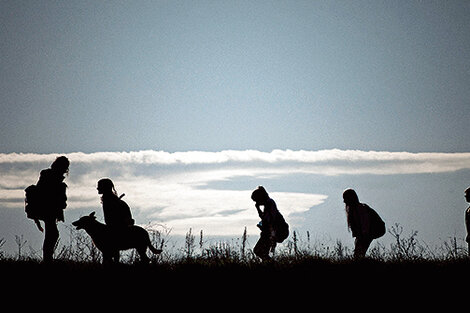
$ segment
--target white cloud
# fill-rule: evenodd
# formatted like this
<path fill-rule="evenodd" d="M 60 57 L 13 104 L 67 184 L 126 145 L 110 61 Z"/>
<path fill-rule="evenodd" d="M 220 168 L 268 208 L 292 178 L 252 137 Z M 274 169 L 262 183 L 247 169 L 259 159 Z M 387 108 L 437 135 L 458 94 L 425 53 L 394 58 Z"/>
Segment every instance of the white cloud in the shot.
<path fill-rule="evenodd" d="M 199 151 L 177 152 L 172 153 L 152 150 L 133 152 L 100 152 L 87 154 L 79 152 L 66 154 L 72 162 L 86 163 L 91 164 L 100 162 L 142 165 L 202 165 L 207 164 L 211 165 L 232 164 L 270 164 L 274 165 L 293 164 L 328 165 L 339 162 L 344 163 L 350 168 L 354 168 L 355 164 L 366 162 L 380 162 L 386 165 L 398 164 L 405 165 L 422 165 L 420 172 L 426 169 L 430 171 L 451 171 L 469 167 L 470 153 L 421 153 L 374 151 L 346 150 L 332 149 L 328 150 L 310 151 L 274 150 L 270 152 L 264 152 L 253 150 L 238 151 L 234 150 L 226 150 L 218 152 L 207 152 Z M 0 164 L 17 163 L 50 163 L 58 154 L 32 154 L 12 153 L 10 154 L 0 154 Z M 407 173 L 413 171 L 408 168 Z"/>
<path fill-rule="evenodd" d="M 432 153 L 382 152 L 332 149 L 334 150 L 307 151 L 275 150 L 271 152 L 263 152 L 254 150 L 209 152 L 194 151 L 169 153 L 162 151 L 75 153 L 66 154 L 71 161 L 70 177 L 67 178 L 69 199 L 68 206 L 69 210 L 84 209 L 99 209 L 101 205 L 96 189 L 96 182 L 103 177 L 111 177 L 119 191 L 128 194 L 124 199 L 129 203 L 134 213 L 140 217 L 142 223 L 157 221 L 166 224 L 175 233 L 185 234 L 190 227 L 195 231 L 202 229 L 208 234 L 240 234 L 246 225 L 249 232 L 257 232 L 255 225 L 258 219 L 250 197 L 251 190 L 257 186 L 239 184 L 240 191 L 210 188 L 212 182 L 238 180 L 244 177 L 269 179 L 275 177 L 300 174 L 339 175 L 371 174 L 378 175 L 447 172 L 470 168 L 470 153 Z M 37 181 L 39 170 L 48 166 L 59 154 L 14 154 L 0 154 L 0 204 L 5 207 L 22 207 L 23 188 Z M 296 213 L 302 213 L 325 201 L 326 195 L 302 193 L 275 192 L 271 194 L 284 215 L 288 218 Z"/>

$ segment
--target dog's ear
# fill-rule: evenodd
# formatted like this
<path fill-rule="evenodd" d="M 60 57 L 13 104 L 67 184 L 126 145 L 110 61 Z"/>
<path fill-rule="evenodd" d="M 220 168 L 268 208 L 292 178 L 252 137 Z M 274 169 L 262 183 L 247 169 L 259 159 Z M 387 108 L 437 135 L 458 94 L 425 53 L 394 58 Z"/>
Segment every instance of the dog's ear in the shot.
<path fill-rule="evenodd" d="M 92 214 L 91 212 L 89 216 L 95 218 L 95 212 L 92 212 Z"/>

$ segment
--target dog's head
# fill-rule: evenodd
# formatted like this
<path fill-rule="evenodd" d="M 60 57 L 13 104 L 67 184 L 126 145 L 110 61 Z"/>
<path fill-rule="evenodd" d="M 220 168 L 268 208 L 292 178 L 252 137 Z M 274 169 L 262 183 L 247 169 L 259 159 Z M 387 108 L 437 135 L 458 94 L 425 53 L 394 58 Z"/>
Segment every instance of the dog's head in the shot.
<path fill-rule="evenodd" d="M 84 216 L 82 217 L 78 220 L 74 222 L 72 222 L 72 225 L 76 227 L 77 230 L 82 229 L 84 229 L 96 220 L 95 213 L 94 211 L 87 216 Z"/>

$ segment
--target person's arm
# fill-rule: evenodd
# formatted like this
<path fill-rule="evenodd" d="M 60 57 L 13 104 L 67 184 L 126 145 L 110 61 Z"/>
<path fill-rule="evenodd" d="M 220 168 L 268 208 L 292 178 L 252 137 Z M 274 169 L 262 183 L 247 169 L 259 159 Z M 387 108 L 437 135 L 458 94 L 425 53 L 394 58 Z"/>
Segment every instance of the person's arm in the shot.
<path fill-rule="evenodd" d="M 359 213 L 360 227 L 362 236 L 369 236 L 370 232 L 370 226 L 371 228 L 370 221 L 370 212 L 368 206 L 365 204 L 360 204 L 358 208 L 360 210 Z"/>
<path fill-rule="evenodd" d="M 264 215 L 263 211 L 261 211 L 260 206 L 260 204 L 256 203 L 255 206 L 257 210 L 258 214 L 261 219 L 263 219 Z"/>
<path fill-rule="evenodd" d="M 266 203 L 264 210 L 264 216 L 263 223 L 267 226 L 266 230 L 267 230 L 271 238 L 271 240 L 274 240 L 275 236 L 275 231 L 274 226 L 275 220 L 277 213 L 277 207 L 275 202 L 271 199 L 269 199 Z"/>
<path fill-rule="evenodd" d="M 270 199 L 266 204 L 265 206 L 264 213 L 264 219 L 268 224 L 272 225 L 276 216 L 277 211 L 277 207 L 274 201 L 275 200 Z"/>
<path fill-rule="evenodd" d="M 43 232 L 44 231 L 39 220 L 38 219 L 34 219 L 34 221 L 36 225 L 39 230 L 39 231 Z"/>

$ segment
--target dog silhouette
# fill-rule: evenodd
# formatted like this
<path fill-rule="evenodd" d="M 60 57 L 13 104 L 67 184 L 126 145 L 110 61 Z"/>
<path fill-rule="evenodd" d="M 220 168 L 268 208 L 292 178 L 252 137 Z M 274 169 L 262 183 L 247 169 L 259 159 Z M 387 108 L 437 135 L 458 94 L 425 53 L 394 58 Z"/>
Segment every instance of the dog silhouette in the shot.
<path fill-rule="evenodd" d="M 148 247 L 154 254 L 158 254 L 163 251 L 152 246 L 148 232 L 141 227 L 135 225 L 119 229 L 113 229 L 96 220 L 95 211 L 90 214 L 82 217 L 71 224 L 76 227 L 77 230 L 84 229 L 91 237 L 96 247 L 102 252 L 103 258 L 103 264 L 114 262 L 119 262 L 120 250 L 136 249 L 140 257 L 140 262 L 147 264 L 149 259 L 146 253 Z"/>

